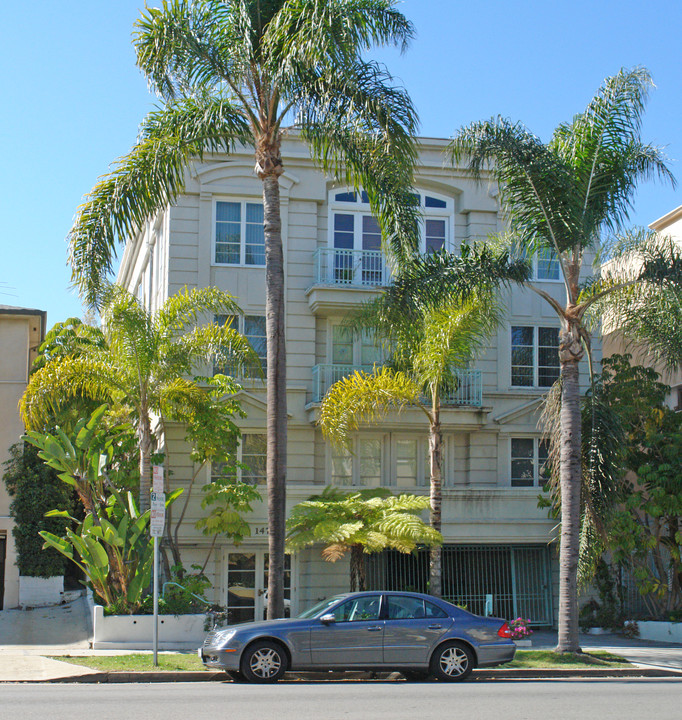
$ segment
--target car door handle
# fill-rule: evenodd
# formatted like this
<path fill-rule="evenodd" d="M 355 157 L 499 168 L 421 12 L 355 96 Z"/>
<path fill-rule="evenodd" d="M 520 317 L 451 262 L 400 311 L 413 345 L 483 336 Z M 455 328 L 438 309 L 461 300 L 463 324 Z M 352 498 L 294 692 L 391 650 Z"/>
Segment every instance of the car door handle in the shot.
<path fill-rule="evenodd" d="M 367 631 L 372 632 L 376 631 L 380 631 L 384 628 L 381 626 L 372 626 L 367 628 Z"/>
<path fill-rule="evenodd" d="M 432 625 L 428 625 L 428 629 L 442 629 L 442 625 L 438 624 L 430 624 Z"/>

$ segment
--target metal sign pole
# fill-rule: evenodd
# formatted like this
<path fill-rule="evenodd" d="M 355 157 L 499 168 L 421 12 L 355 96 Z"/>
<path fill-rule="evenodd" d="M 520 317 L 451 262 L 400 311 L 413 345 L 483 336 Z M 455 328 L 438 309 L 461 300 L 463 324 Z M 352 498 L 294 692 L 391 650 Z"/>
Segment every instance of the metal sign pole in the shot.
<path fill-rule="evenodd" d="M 159 585 L 159 538 L 154 536 L 153 541 L 154 545 L 153 574 L 153 612 L 154 616 L 153 625 L 153 662 L 154 666 L 158 666 L 158 607 Z"/>

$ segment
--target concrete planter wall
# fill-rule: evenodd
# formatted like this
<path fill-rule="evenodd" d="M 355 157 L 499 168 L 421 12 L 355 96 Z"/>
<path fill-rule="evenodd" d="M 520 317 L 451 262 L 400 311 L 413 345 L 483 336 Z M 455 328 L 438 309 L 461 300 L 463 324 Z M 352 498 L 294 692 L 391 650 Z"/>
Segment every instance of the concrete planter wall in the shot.
<path fill-rule="evenodd" d="M 676 623 L 656 621 L 638 621 L 639 635 L 641 639 L 663 642 L 678 643 L 682 643 L 682 623 Z"/>
<path fill-rule="evenodd" d="M 123 615 L 105 616 L 103 606 L 93 605 L 93 649 L 151 650 L 153 646 L 153 627 L 154 617 L 150 615 Z M 166 615 L 159 615 L 158 635 L 159 643 L 158 647 L 162 650 L 193 650 L 201 645 L 206 634 L 204 627 L 206 616 L 202 614 L 189 614 L 180 616 Z"/>
<path fill-rule="evenodd" d="M 19 576 L 19 604 L 21 608 L 44 607 L 62 604 L 64 600 L 64 579 L 62 576 L 46 578 L 26 576 Z"/>

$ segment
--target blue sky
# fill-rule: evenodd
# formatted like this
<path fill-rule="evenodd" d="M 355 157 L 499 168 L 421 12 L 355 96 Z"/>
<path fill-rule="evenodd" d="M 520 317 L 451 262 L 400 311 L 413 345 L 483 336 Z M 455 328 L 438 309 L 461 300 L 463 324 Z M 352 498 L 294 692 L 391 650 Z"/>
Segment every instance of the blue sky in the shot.
<path fill-rule="evenodd" d="M 135 65 L 130 36 L 143 0 L 35 0 L 30 3 L 7 3 L 3 10 L 3 41 L 0 46 L 2 170 L 0 183 L 0 303 L 48 310 L 48 325 L 83 313 L 77 295 L 71 290 L 65 239 L 79 201 L 115 158 L 125 153 L 135 140 L 138 124 L 155 103 Z M 417 38 L 405 55 L 386 50 L 377 55 L 408 88 L 420 114 L 422 135 L 448 138 L 463 124 L 500 114 L 523 122 L 545 141 L 556 125 L 582 110 L 605 78 L 624 66 L 644 65 L 650 69 L 657 87 L 651 97 L 643 129 L 644 140 L 666 146 L 674 174 L 682 181 L 682 66 L 679 49 L 682 5 L 678 0 L 574 0 L 570 2 L 481 0 L 471 3 L 442 0 L 406 0 L 400 8 L 416 24 Z M 632 224 L 646 225 L 682 203 L 682 189 L 653 184 L 641 186 L 636 198 Z"/>

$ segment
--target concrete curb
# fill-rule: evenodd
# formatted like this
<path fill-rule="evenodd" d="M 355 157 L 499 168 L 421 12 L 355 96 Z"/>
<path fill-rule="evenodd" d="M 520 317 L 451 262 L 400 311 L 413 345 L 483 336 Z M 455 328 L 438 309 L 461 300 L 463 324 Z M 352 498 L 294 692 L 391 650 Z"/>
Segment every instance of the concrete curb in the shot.
<path fill-rule="evenodd" d="M 675 677 L 682 680 L 682 671 L 657 668 L 589 668 L 585 669 L 483 669 L 474 672 L 468 681 L 523 680 L 608 679 L 631 678 L 656 678 Z M 11 681 L 0 680 L 0 682 L 43 683 L 149 683 L 174 682 L 232 682 L 224 672 L 185 671 L 118 672 L 97 672 L 39 680 Z M 283 682 L 346 682 L 368 680 L 399 681 L 400 673 L 382 673 L 376 674 L 365 672 L 339 673 L 312 673 L 288 673 Z"/>

